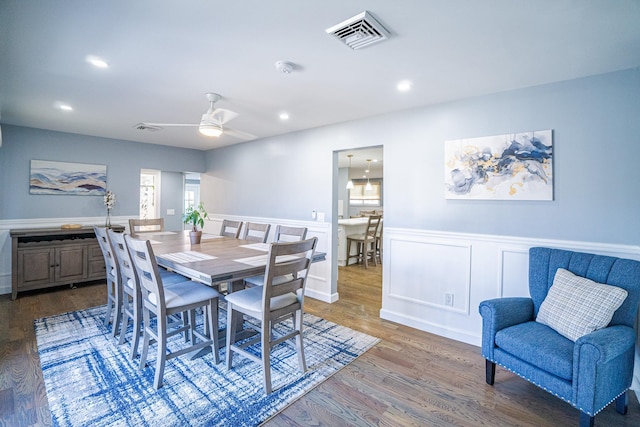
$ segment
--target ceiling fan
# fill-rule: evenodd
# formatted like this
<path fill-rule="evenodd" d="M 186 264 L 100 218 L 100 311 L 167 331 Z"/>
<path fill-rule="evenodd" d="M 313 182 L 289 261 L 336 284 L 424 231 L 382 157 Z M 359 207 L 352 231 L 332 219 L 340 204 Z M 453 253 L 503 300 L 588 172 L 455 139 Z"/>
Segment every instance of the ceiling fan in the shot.
<path fill-rule="evenodd" d="M 199 123 L 188 124 L 172 123 L 160 123 L 142 122 L 137 124 L 136 128 L 140 130 L 159 130 L 165 127 L 198 127 L 199 132 L 206 136 L 213 137 L 218 137 L 223 134 L 246 140 L 254 139 L 257 137 L 249 133 L 229 128 L 223 125 L 237 117 L 238 113 L 232 111 L 227 109 L 213 107 L 215 103 L 222 98 L 218 93 L 206 93 L 205 95 L 210 104 L 208 110 L 203 114 Z"/>

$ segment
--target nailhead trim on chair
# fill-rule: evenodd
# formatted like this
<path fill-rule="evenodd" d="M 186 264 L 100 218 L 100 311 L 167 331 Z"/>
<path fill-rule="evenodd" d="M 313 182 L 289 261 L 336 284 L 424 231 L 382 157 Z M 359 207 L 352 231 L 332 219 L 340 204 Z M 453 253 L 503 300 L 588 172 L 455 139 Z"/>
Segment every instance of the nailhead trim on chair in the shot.
<path fill-rule="evenodd" d="M 575 408 L 583 412 L 592 417 L 594 417 L 600 412 L 613 402 L 619 397 L 623 395 L 629 388 L 626 389 L 603 406 L 594 413 L 592 414 L 575 405 L 575 404 L 554 393 L 554 392 L 524 376 L 497 362 L 483 355 L 484 358 L 494 363 L 512 373 L 522 378 L 544 390 L 549 393 L 564 401 L 568 403 Z"/>

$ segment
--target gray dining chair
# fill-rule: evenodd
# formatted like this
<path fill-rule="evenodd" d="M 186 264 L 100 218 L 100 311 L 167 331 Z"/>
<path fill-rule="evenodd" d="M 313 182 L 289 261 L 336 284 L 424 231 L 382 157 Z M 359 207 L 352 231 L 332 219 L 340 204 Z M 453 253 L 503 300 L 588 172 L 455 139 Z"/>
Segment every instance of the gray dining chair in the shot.
<path fill-rule="evenodd" d="M 164 230 L 164 218 L 154 218 L 152 219 L 129 219 L 129 229 L 130 233 L 133 237 L 140 238 L 142 237 L 144 233 L 163 232 Z"/>
<path fill-rule="evenodd" d="M 124 344 L 126 337 L 126 333 L 130 320 L 133 325 L 130 356 L 132 360 L 137 356 L 137 352 L 141 331 L 142 321 L 141 292 L 138 278 L 125 240 L 124 233 L 108 230 L 108 236 L 112 246 L 114 255 L 119 265 L 121 274 L 123 295 L 122 296 L 122 317 L 119 342 L 120 345 Z M 170 286 L 174 283 L 181 283 L 188 279 L 179 274 L 171 272 L 159 267 L 159 272 L 164 286 Z M 174 320 L 181 323 L 185 324 L 186 320 L 182 317 Z"/>
<path fill-rule="evenodd" d="M 274 243 L 270 247 L 266 269 L 264 286 L 249 288 L 226 295 L 227 309 L 226 361 L 228 370 L 232 368 L 232 360 L 234 352 L 262 365 L 264 390 L 266 394 L 272 393 L 271 372 L 271 351 L 273 347 L 295 337 L 299 366 L 302 373 L 306 372 L 306 363 L 304 355 L 303 333 L 304 291 L 309 270 L 318 241 L 317 237 L 298 242 Z M 261 325 L 256 330 L 260 334 L 242 342 L 236 343 L 237 324 L 238 316 L 246 315 L 256 319 Z M 273 330 L 274 325 L 279 324 L 285 325 L 284 321 L 292 321 L 291 327 L 282 332 Z M 260 343 L 260 356 L 246 349 L 248 347 Z M 284 282 L 274 280 L 282 277 L 290 278 Z"/>
<path fill-rule="evenodd" d="M 102 252 L 105 264 L 106 281 L 107 289 L 107 305 L 104 322 L 107 325 L 112 324 L 112 334 L 114 337 L 117 335 L 122 316 L 122 308 L 123 294 L 120 267 L 115 257 L 113 249 L 107 233 L 108 228 L 93 225 L 93 229 Z"/>
<path fill-rule="evenodd" d="M 305 240 L 308 228 L 304 227 L 296 227 L 277 225 L 276 227 L 274 239 L 275 242 L 288 242 Z M 244 283 L 245 287 L 263 286 L 265 275 L 258 275 L 256 276 L 252 276 L 244 279 Z"/>
<path fill-rule="evenodd" d="M 220 295 L 217 291 L 206 285 L 189 280 L 164 287 L 150 241 L 139 240 L 127 235 L 125 239 L 139 280 L 141 293 L 141 305 L 143 313 L 143 344 L 140 360 L 140 369 L 145 366 L 150 345 L 154 340 L 157 344 L 157 352 L 154 388 L 158 389 L 161 387 L 166 360 L 207 347 L 211 347 L 215 362 L 219 364 L 218 317 L 218 303 Z M 190 335 L 190 343 L 177 350 L 167 353 L 167 341 L 168 337 L 187 330 Z M 178 326 L 169 331 L 168 328 L 172 326 L 171 315 L 188 311 L 187 325 Z M 196 329 L 196 308 L 202 308 L 204 319 L 204 334 Z M 156 322 L 150 322 L 152 312 L 156 317 Z"/>
<path fill-rule="evenodd" d="M 237 221 L 224 219 L 222 223 L 220 233 L 221 236 L 239 238 L 242 226 L 242 221 Z"/>
<path fill-rule="evenodd" d="M 374 265 L 377 265 L 377 257 L 376 244 L 378 240 L 378 230 L 382 217 L 379 215 L 369 215 L 367 226 L 363 234 L 353 235 L 347 236 L 347 254 L 346 265 L 349 265 L 349 260 L 352 258 L 357 258 L 357 262 L 363 262 L 366 269 L 370 258 Z M 356 243 L 356 253 L 352 255 L 352 245 Z"/>
<path fill-rule="evenodd" d="M 266 243 L 269 233 L 271 225 L 270 224 L 266 224 L 250 222 L 246 222 L 245 225 L 243 237 L 242 239 L 244 240 L 261 243 Z"/>

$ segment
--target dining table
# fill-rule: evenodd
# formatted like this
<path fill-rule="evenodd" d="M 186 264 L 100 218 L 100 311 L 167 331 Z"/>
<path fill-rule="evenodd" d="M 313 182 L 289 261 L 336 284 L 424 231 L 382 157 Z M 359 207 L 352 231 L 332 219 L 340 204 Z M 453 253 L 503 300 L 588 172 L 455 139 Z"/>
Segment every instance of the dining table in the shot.
<path fill-rule="evenodd" d="M 270 243 L 259 243 L 235 238 L 203 233 L 200 244 L 191 244 L 188 230 L 177 232 L 157 232 L 145 233 L 143 238 L 151 243 L 158 265 L 171 270 L 194 280 L 210 285 L 215 285 L 226 282 L 235 285 L 228 291 L 232 292 L 243 286 L 243 279 L 248 277 L 265 274 Z M 311 262 L 317 262 L 325 260 L 325 253 L 316 252 Z"/>
<path fill-rule="evenodd" d="M 191 244 L 189 230 L 174 232 L 169 231 L 157 232 L 148 232 L 139 237 L 150 242 L 158 265 L 196 281 L 216 287 L 223 283 L 227 283 L 226 293 L 234 292 L 244 289 L 244 278 L 265 274 L 270 243 L 260 243 L 218 235 L 203 233 L 200 244 Z M 238 340 L 250 336 L 253 332 L 242 327 L 243 319 L 239 315 L 237 328 Z M 326 254 L 322 252 L 315 252 L 311 263 L 326 260 Z M 221 346 L 225 345 L 224 331 L 221 331 L 220 342 Z M 204 351 L 200 351 L 192 357 L 199 357 Z"/>

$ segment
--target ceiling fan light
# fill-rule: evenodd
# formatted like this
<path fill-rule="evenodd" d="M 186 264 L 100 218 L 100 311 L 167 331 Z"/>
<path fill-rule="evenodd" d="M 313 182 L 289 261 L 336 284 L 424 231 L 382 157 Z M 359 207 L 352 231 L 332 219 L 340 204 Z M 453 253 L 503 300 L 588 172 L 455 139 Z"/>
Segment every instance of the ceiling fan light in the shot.
<path fill-rule="evenodd" d="M 223 130 L 219 125 L 213 124 L 201 124 L 199 127 L 199 132 L 204 135 L 210 137 L 218 137 L 223 134 Z"/>

